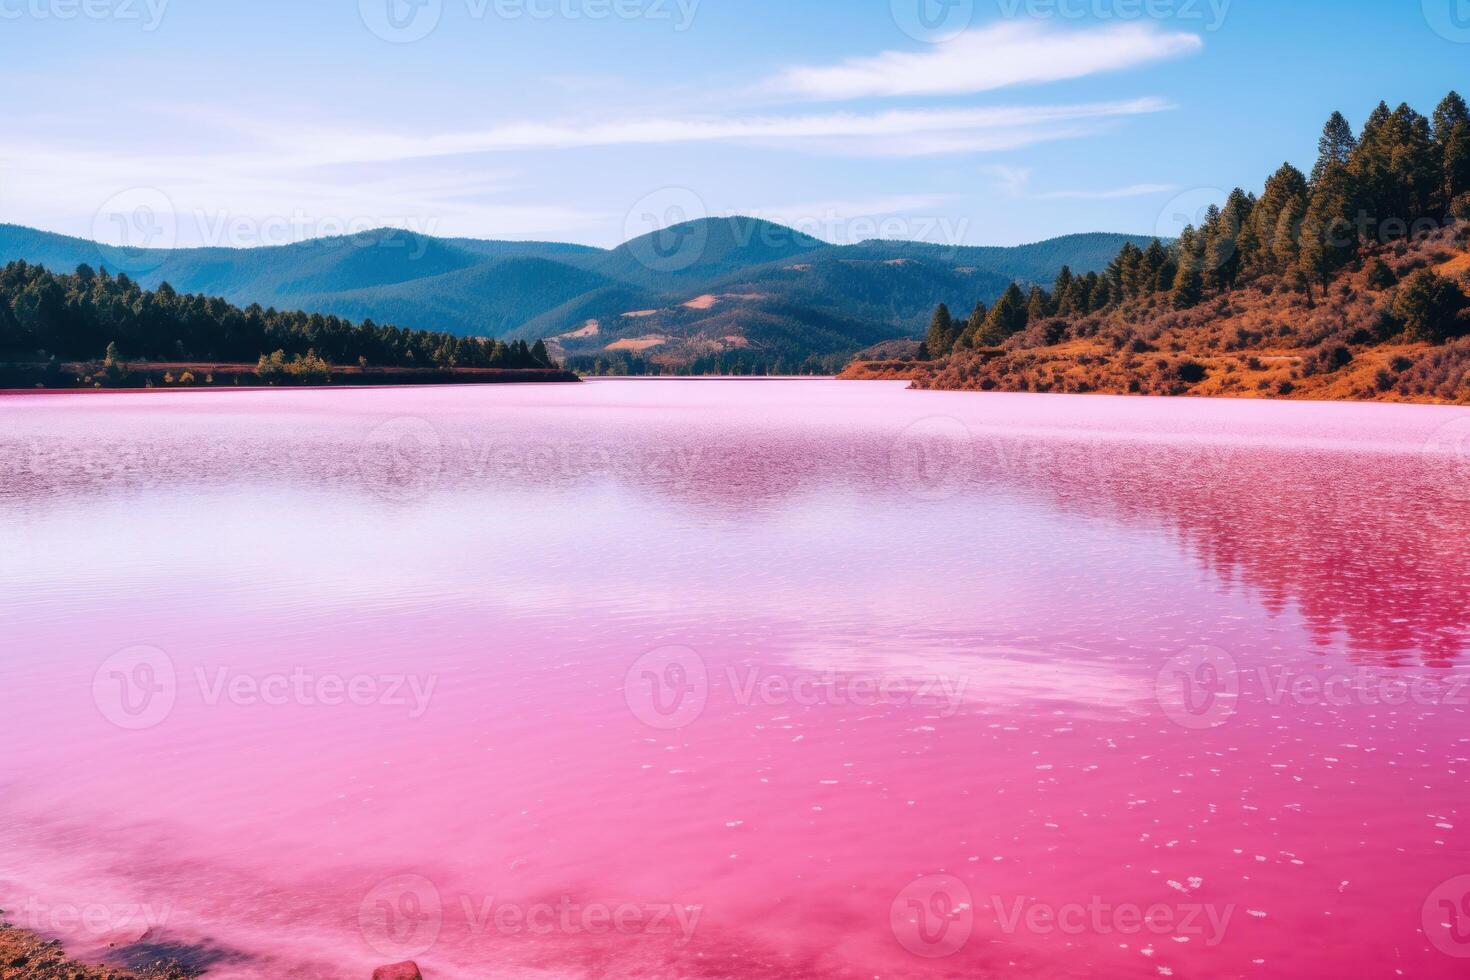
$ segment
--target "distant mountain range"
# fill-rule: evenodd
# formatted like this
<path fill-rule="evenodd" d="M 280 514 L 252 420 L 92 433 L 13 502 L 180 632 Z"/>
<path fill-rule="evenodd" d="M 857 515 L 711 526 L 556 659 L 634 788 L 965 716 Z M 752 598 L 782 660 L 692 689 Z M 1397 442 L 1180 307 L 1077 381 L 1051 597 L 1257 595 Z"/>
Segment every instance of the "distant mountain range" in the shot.
<path fill-rule="evenodd" d="M 923 332 L 932 309 L 942 301 L 959 311 L 995 298 L 1013 281 L 1050 284 L 1064 264 L 1078 272 L 1101 271 L 1127 241 L 1146 246 L 1146 237 L 1096 233 L 1070 236 L 1018 247 L 954 247 L 914 242 L 874 241 L 839 247 L 760 219 L 733 217 L 686 222 L 608 250 L 571 244 L 444 239 L 389 229 L 277 247 L 156 250 L 124 249 L 13 225 L 0 225 L 0 262 L 22 259 L 68 273 L 81 264 L 127 273 L 148 289 L 166 281 L 179 292 L 210 294 L 238 304 L 302 310 L 469 336 L 535 340 L 543 337 L 574 366 L 591 367 L 599 359 L 641 369 L 722 371 L 734 369 L 836 369 L 858 348 Z"/>

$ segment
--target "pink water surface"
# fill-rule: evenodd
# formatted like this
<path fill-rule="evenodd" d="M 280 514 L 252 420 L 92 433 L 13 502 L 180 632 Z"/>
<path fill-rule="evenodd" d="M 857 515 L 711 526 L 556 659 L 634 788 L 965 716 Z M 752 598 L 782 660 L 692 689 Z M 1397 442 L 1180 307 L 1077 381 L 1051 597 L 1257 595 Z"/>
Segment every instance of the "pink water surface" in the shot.
<path fill-rule="evenodd" d="M 1470 413 L 1453 408 L 923 393 L 884 383 L 812 381 L 597 381 L 578 386 L 0 397 L 0 902 L 12 921 L 60 936 L 84 956 L 183 955 L 221 978 L 366 978 L 377 964 L 415 958 L 428 978 L 1459 977 L 1470 964 L 1470 613 Z"/>

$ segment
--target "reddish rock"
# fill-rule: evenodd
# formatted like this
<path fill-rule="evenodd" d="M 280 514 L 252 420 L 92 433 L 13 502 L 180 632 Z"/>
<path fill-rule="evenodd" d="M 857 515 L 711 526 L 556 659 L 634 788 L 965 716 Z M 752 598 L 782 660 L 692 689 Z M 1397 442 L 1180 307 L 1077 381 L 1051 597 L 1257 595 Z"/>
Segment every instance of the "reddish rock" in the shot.
<path fill-rule="evenodd" d="M 380 967 L 374 971 L 372 980 L 423 980 L 422 975 L 416 963 L 409 961 L 402 963 Z"/>

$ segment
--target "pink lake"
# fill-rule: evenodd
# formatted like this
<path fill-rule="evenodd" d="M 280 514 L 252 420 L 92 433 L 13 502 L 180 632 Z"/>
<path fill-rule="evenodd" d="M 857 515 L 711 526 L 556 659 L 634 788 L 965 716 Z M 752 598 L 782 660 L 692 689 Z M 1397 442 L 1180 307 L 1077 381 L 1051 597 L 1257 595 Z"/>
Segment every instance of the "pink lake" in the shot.
<path fill-rule="evenodd" d="M 882 382 L 623 380 L 573 386 L 28 395 L 0 398 L 0 903 L 11 922 L 63 938 L 74 953 L 129 962 L 177 954 L 218 978 L 359 978 L 385 963 L 415 959 L 427 978 L 1449 978 L 1470 969 L 1470 411 L 1437 407 L 925 393 Z"/>

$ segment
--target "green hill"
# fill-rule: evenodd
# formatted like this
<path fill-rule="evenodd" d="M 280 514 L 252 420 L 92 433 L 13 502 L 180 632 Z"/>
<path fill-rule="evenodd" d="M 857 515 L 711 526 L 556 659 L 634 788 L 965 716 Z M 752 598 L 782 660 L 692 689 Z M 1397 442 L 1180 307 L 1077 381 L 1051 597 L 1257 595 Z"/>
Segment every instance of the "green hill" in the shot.
<path fill-rule="evenodd" d="M 1049 282 L 1064 263 L 1079 273 L 1103 269 L 1125 241 L 1147 244 L 1144 238 L 1105 234 L 1078 235 L 1015 248 L 957 247 L 885 240 L 837 247 L 787 227 L 753 218 L 731 217 L 685 222 L 609 249 L 558 243 L 435 238 L 393 228 L 274 247 L 125 250 L 14 225 L 0 225 L 0 262 L 21 259 L 67 273 L 82 264 L 127 274 L 146 289 L 166 282 L 180 292 L 208 294 L 241 306 L 261 305 L 474 337 L 551 340 L 579 366 L 591 366 L 600 358 L 625 367 L 635 359 L 657 369 L 688 369 L 701 359 L 719 366 L 727 354 L 753 366 L 796 363 L 826 370 L 869 343 L 920 334 L 934 305 L 995 298 L 1011 280 Z"/>

